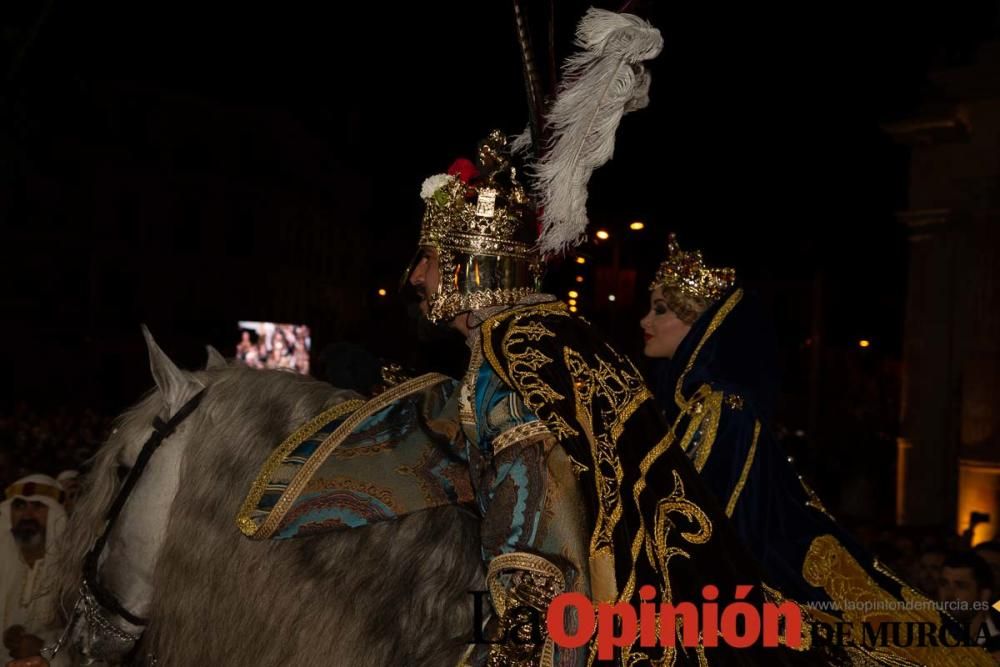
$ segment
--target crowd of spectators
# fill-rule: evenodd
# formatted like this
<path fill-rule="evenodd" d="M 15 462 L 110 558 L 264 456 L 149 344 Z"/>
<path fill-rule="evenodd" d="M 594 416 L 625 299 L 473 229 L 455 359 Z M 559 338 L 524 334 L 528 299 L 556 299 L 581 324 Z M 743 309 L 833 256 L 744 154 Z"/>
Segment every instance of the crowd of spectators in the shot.
<path fill-rule="evenodd" d="M 54 477 L 63 470 L 83 468 L 105 440 L 110 429 L 111 419 L 92 410 L 63 407 L 51 409 L 43 409 L 23 401 L 0 413 L 0 481 L 4 488 L 13 481 L 31 473 L 43 473 Z"/>

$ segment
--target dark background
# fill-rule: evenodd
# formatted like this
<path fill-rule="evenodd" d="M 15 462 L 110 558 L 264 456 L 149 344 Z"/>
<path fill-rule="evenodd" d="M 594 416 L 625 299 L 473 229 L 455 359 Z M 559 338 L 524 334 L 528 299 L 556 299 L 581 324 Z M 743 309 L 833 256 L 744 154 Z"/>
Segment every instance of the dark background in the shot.
<path fill-rule="evenodd" d="M 252 7 L 237 3 L 8 1 L 0 8 L 3 88 L 0 103 L 0 307 L 4 320 L 0 371 L 4 402 L 89 407 L 114 415 L 151 385 L 138 323 L 147 322 L 162 345 L 183 367 L 203 364 L 205 342 L 232 356 L 238 318 L 289 321 L 312 326 L 315 359 L 331 344 L 348 341 L 416 368 L 461 372 L 463 347 L 448 340 L 422 346 L 395 287 L 416 243 L 422 178 L 443 170 L 495 126 L 516 133 L 527 119 L 511 5 L 500 1 Z M 905 288 L 905 234 L 893 216 L 906 202 L 908 155 L 879 126 L 913 111 L 924 96 L 927 68 L 963 64 L 981 39 L 996 33 L 997 13 L 993 3 L 740 4 L 645 2 L 635 7 L 664 33 L 666 49 L 652 65 L 651 106 L 624 119 L 614 159 L 592 179 L 590 210 L 593 225 L 611 230 L 611 242 L 585 248 L 580 310 L 637 359 L 647 286 L 671 229 L 715 264 L 734 265 L 771 311 L 781 346 L 786 389 L 781 425 L 834 452 L 846 441 L 890 445 L 896 429 L 900 346 Z M 559 1 L 556 15 L 559 56 L 570 48 L 570 31 L 588 4 Z M 554 267 L 549 287 L 564 298 L 578 267 Z M 617 245 L 621 281 L 608 275 Z M 647 223 L 642 233 L 625 230 L 633 219 Z"/>

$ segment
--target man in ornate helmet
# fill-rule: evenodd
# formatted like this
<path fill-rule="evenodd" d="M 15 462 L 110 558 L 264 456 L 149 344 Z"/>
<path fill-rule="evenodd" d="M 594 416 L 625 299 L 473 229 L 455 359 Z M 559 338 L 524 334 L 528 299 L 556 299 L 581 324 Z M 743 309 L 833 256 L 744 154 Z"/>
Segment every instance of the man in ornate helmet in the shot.
<path fill-rule="evenodd" d="M 760 582 L 724 517 L 679 448 L 666 448 L 667 426 L 635 367 L 554 297 L 540 292 L 541 250 L 569 246 L 582 230 L 559 219 L 581 214 L 589 172 L 610 156 L 606 133 L 613 135 L 620 115 L 645 97 L 646 78 L 640 64 L 660 50 L 659 32 L 637 18 L 591 9 L 580 26 L 581 41 L 596 58 L 585 74 L 568 81 L 553 109 L 554 118 L 562 100 L 575 99 L 608 122 L 600 123 L 600 151 L 589 145 L 596 137 L 577 127 L 556 124 L 550 162 L 536 167 L 547 211 L 542 244 L 538 245 L 536 205 L 502 133 L 494 130 L 479 147 L 477 161 L 457 160 L 448 172 L 427 178 L 421 191 L 425 205 L 419 253 L 405 277 L 420 298 L 421 310 L 433 321 L 449 325 L 464 335 L 473 355 L 459 393 L 459 411 L 476 503 L 482 516 L 482 546 L 493 613 L 485 635 L 497 643 L 475 645 L 471 664 L 508 665 L 576 665 L 603 656 L 593 641 L 575 649 L 555 644 L 543 628 L 547 610 L 557 594 L 579 592 L 594 602 L 635 604 L 655 598 L 662 602 L 700 601 L 704 584 L 714 584 L 730 599 L 737 585 Z M 783 648 L 642 647 L 636 634 L 620 639 L 614 664 L 699 664 L 717 658 L 724 664 L 786 664 L 806 656 Z M 562 619 L 568 634 L 591 634 L 569 610 Z M 579 84 L 615 95 L 612 101 L 579 90 Z M 577 115 L 577 121 L 589 126 L 590 112 Z M 566 144 L 582 138 L 578 151 Z"/>

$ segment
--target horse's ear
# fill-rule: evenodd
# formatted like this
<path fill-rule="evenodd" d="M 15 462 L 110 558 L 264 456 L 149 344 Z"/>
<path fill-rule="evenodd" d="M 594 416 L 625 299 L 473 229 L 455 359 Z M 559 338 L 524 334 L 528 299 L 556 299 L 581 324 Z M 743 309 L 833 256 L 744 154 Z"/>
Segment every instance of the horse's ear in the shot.
<path fill-rule="evenodd" d="M 142 324 L 142 331 L 146 341 L 153 378 L 170 411 L 174 412 L 198 391 L 205 386 L 192 375 L 178 368 L 161 349 L 157 344 L 146 326 Z"/>
<path fill-rule="evenodd" d="M 207 353 L 207 357 L 206 370 L 224 368 L 228 366 L 227 362 L 221 353 L 211 345 L 206 345 Z"/>

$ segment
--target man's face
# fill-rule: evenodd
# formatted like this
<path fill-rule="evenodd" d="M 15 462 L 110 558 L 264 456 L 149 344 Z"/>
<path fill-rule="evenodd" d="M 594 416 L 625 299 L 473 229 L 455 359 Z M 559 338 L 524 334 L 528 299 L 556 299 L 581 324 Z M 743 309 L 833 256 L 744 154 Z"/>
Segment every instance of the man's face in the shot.
<path fill-rule="evenodd" d="M 938 589 L 938 601 L 956 601 L 965 603 L 961 609 L 950 610 L 959 621 L 968 622 L 978 613 L 973 607 L 973 603 L 989 597 L 989 591 L 978 587 L 972 569 L 968 567 L 952 567 L 944 566 L 941 570 Z"/>
<path fill-rule="evenodd" d="M 37 546 L 44 543 L 49 507 L 40 501 L 29 501 L 22 498 L 15 498 L 11 504 L 11 530 L 17 542 L 23 546 Z"/>
<path fill-rule="evenodd" d="M 420 299 L 419 306 L 425 316 L 429 315 L 429 296 L 437 292 L 440 281 L 438 251 L 434 248 L 426 247 L 421 249 L 421 255 L 409 277 L 409 282 L 413 287 Z"/>

